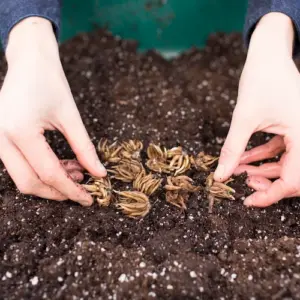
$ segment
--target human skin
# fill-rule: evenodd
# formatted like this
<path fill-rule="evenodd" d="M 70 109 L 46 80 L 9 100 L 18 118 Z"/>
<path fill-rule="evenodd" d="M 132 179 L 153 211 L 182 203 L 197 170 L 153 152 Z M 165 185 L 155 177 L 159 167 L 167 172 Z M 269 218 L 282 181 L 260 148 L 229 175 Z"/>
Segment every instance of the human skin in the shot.
<path fill-rule="evenodd" d="M 280 13 L 270 13 L 261 18 L 252 35 L 245 65 L 240 80 L 237 104 L 233 114 L 231 126 L 221 152 L 218 166 L 214 175 L 215 181 L 224 181 L 232 175 L 247 172 L 249 176 L 247 182 L 249 186 L 256 190 L 252 195 L 245 199 L 244 204 L 248 206 L 265 207 L 277 202 L 284 198 L 300 196 L 300 135 L 300 120 L 299 116 L 300 106 L 300 77 L 292 57 L 294 34 L 293 24 L 289 17 Z M 259 131 L 275 134 L 274 138 L 265 144 L 245 152 L 247 144 L 252 134 Z M 275 162 L 262 164 L 258 167 L 249 165 L 250 163 L 274 157 L 283 153 L 282 157 Z"/>
<path fill-rule="evenodd" d="M 66 170 L 47 144 L 43 135 L 44 130 L 59 130 L 64 134 L 74 151 L 80 164 L 92 174 L 96 176 L 106 176 L 106 171 L 99 162 L 94 148 L 83 125 L 73 99 L 59 59 L 58 48 L 50 22 L 42 18 L 32 17 L 24 20 L 14 27 L 10 34 L 6 53 L 8 64 L 8 71 L 0 95 L 0 157 L 21 192 L 55 200 L 70 199 L 89 206 L 92 202 L 91 197 L 74 182 L 81 172 L 77 170 L 76 176 Z M 300 89 L 299 75 L 292 58 L 294 32 L 291 20 L 281 13 L 270 13 L 261 19 L 252 35 L 246 63 L 240 81 L 237 105 L 233 115 L 231 127 L 220 156 L 219 165 L 215 173 L 215 180 L 224 181 L 234 173 L 247 171 L 250 176 L 247 183 L 258 191 L 245 200 L 245 205 L 267 206 L 284 198 L 299 195 L 300 178 L 297 174 L 300 164 L 298 156 L 300 144 L 297 140 L 299 124 L 298 118 Z M 246 146 L 251 135 L 258 130 L 278 135 L 277 140 L 245 153 Z M 273 165 L 266 164 L 256 168 L 247 164 L 270 157 L 270 153 L 277 155 L 281 151 L 285 152 L 281 160 Z M 268 179 L 279 178 L 273 183 Z M 18 81 L 18 90 L 14 87 Z"/>
<path fill-rule="evenodd" d="M 75 201 L 85 206 L 92 205 L 92 198 L 77 182 L 83 179 L 82 171 L 84 167 L 91 175 L 102 177 L 106 175 L 106 170 L 100 162 L 95 149 L 84 126 L 73 98 L 59 58 L 58 46 L 51 23 L 45 19 L 37 17 L 29 17 L 17 24 L 10 32 L 6 53 L 8 69 L 0 94 L 0 157 L 19 190 L 23 193 L 35 195 L 44 198 L 62 201 L 68 199 Z M 78 161 L 60 161 L 49 146 L 44 136 L 45 130 L 58 130 L 64 135 L 75 153 Z"/>

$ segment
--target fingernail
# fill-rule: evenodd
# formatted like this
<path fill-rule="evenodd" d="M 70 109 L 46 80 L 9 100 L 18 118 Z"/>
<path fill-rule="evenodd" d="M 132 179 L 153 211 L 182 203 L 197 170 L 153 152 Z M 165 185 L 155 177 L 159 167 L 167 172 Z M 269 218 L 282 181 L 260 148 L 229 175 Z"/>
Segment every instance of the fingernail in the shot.
<path fill-rule="evenodd" d="M 92 202 L 87 200 L 85 200 L 80 203 L 84 206 L 91 206 L 92 204 Z"/>
<path fill-rule="evenodd" d="M 81 183 L 79 182 L 83 181 L 84 177 L 85 176 L 81 173 L 77 171 L 78 172 L 74 172 L 69 174 L 71 178 L 74 182 Z"/>
<path fill-rule="evenodd" d="M 105 177 L 107 173 L 107 172 L 105 168 L 101 162 L 99 161 L 101 160 L 97 160 L 96 162 L 96 166 L 99 172 L 103 174 Z"/>
<path fill-rule="evenodd" d="M 214 179 L 217 180 L 222 180 L 224 176 L 225 172 L 225 166 L 223 164 L 219 164 L 214 174 Z"/>
<path fill-rule="evenodd" d="M 250 207 L 248 206 L 252 206 L 253 205 L 253 201 L 251 196 L 247 197 L 244 201 L 244 205 Z"/>

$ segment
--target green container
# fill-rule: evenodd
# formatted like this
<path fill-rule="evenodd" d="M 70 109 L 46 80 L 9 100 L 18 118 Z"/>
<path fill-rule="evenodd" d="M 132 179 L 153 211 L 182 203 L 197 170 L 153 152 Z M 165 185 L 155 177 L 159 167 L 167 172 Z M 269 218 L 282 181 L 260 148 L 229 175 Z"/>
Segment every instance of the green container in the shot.
<path fill-rule="evenodd" d="M 161 52 L 166 56 L 172 56 L 192 46 L 200 47 L 204 45 L 208 35 L 214 32 L 225 32 L 242 31 L 247 4 L 247 0 L 130 0 L 63 0 L 62 19 L 62 28 L 61 41 L 65 41 L 80 32 L 85 32 L 93 30 L 98 26 L 107 28 L 115 34 L 123 38 L 130 38 L 139 41 L 140 50 L 154 49 Z"/>

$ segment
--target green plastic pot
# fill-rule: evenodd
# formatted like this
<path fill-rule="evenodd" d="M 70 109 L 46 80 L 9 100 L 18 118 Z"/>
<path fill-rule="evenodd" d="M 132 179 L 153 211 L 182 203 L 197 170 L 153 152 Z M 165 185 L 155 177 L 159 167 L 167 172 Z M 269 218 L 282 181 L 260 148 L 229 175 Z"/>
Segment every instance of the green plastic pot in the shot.
<path fill-rule="evenodd" d="M 130 38 L 139 41 L 140 50 L 155 49 L 161 52 L 166 56 L 172 56 L 192 46 L 203 47 L 208 35 L 214 32 L 225 32 L 242 31 L 247 4 L 247 0 L 132 0 L 63 0 L 61 41 L 64 41 L 81 32 L 87 32 L 92 30 L 96 27 L 106 27 L 115 34 L 123 38 Z"/>

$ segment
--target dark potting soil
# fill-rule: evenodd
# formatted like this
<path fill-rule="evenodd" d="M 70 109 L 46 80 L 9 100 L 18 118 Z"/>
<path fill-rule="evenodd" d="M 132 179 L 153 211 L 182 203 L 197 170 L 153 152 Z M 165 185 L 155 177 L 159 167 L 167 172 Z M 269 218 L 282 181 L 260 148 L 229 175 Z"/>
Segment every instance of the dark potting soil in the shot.
<path fill-rule="evenodd" d="M 22 195 L 17 191 L 2 165 L 0 172 L 0 299 L 200 299 L 300 299 L 300 203 L 298 199 L 290 199 L 265 209 L 243 207 L 243 199 L 249 192 L 244 183 L 244 177 L 237 178 L 233 185 L 238 194 L 235 201 L 225 200 L 215 204 L 213 214 L 208 214 L 207 196 L 202 192 L 192 195 L 187 204 L 188 210 L 184 213 L 167 203 L 161 190 L 152 199 L 152 211 L 142 220 L 131 220 L 112 207 L 100 208 L 95 204 L 87 209 L 69 201 L 60 203 Z M 168 61 L 153 51 L 138 55 L 136 42 L 121 40 L 101 30 L 88 35 L 82 34 L 61 46 L 61 57 L 75 99 L 88 132 L 95 143 L 102 137 L 123 140 L 131 138 L 141 139 L 147 145 L 150 141 L 159 143 L 168 147 L 181 145 L 193 155 L 202 150 L 210 154 L 218 154 L 228 131 L 232 112 L 236 102 L 238 82 L 245 58 L 240 36 L 236 34 L 228 35 L 218 34 L 210 37 L 206 49 L 191 49 L 174 60 Z M 60 158 L 75 158 L 65 140 L 58 132 L 46 133 L 49 142 Z M 256 134 L 251 141 L 250 147 L 265 142 L 269 137 L 263 134 Z M 2 81 L 7 67 L 1 57 L 0 75 Z M 203 183 L 204 175 L 193 173 L 199 184 Z"/>

